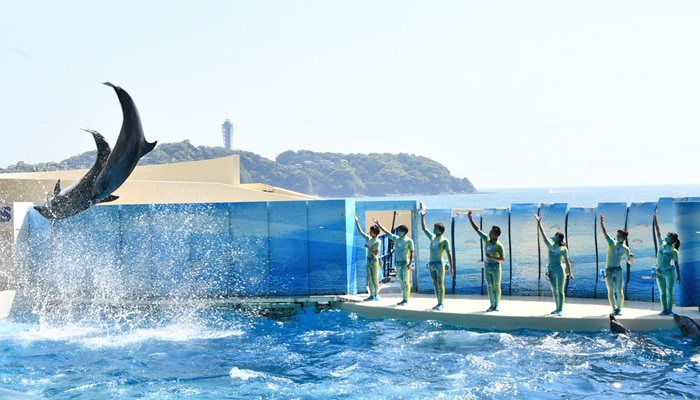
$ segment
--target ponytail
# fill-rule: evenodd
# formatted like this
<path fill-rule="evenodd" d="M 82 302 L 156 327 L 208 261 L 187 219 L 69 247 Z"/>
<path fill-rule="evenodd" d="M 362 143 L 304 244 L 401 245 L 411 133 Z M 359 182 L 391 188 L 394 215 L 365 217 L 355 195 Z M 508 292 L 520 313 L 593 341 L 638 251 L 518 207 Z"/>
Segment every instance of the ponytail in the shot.
<path fill-rule="evenodd" d="M 558 244 L 562 247 L 567 247 L 565 240 L 564 241 L 565 237 L 564 234 L 560 232 L 556 232 L 555 235 L 558 239 L 559 237 L 559 242 Z"/>
<path fill-rule="evenodd" d="M 676 250 L 678 250 L 680 246 L 680 241 L 678 237 L 678 234 L 674 232 L 669 232 L 670 237 L 673 239 L 672 244 Z"/>

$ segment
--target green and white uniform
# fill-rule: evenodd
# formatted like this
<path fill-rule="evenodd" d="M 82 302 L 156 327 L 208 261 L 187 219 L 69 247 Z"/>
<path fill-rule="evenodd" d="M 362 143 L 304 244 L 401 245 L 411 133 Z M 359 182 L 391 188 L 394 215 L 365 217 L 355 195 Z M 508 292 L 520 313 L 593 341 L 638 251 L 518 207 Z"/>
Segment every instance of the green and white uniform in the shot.
<path fill-rule="evenodd" d="M 487 285 L 487 289 L 490 301 L 491 307 L 498 307 L 501 296 L 501 278 L 502 274 L 501 263 L 485 257 L 484 266 L 484 274 Z M 505 254 L 504 247 L 499 240 L 492 241 L 487 234 L 481 231 L 477 232 L 484 242 L 484 248 L 485 254 L 487 253 L 499 258 L 504 257 Z"/>
<path fill-rule="evenodd" d="M 659 289 L 660 300 L 663 310 L 668 312 L 672 311 L 673 303 L 673 290 L 676 277 L 675 263 L 678 263 L 679 251 L 671 244 L 666 243 L 662 237 L 658 236 L 658 242 L 660 245 L 657 255 L 657 267 L 656 278 Z"/>
<path fill-rule="evenodd" d="M 366 244 L 370 246 L 366 252 L 366 261 L 367 283 L 369 288 L 370 296 L 375 297 L 378 295 L 379 285 L 379 273 L 380 265 L 379 258 L 370 251 L 370 248 L 379 252 L 381 245 L 379 238 L 373 238 L 365 234 L 363 237 L 366 241 Z"/>
<path fill-rule="evenodd" d="M 556 310 L 560 312 L 563 311 L 563 306 L 565 298 L 564 290 L 565 286 L 565 269 L 564 260 L 568 260 L 568 250 L 566 247 L 560 246 L 548 238 L 545 237 L 545 241 L 548 247 L 548 261 L 547 270 L 548 272 L 550 285 L 556 306 Z"/>
<path fill-rule="evenodd" d="M 405 236 L 402 237 L 389 233 L 388 236 L 394 243 L 394 264 L 396 268 L 397 277 L 400 283 L 403 300 L 408 300 L 410 296 L 410 279 L 411 271 L 406 268 L 410 267 L 408 263 L 410 252 L 414 252 L 414 243 L 412 239 Z"/>
<path fill-rule="evenodd" d="M 444 253 L 450 249 L 450 244 L 449 240 L 440 235 L 439 236 L 429 232 L 425 232 L 427 237 L 431 240 L 430 245 L 430 255 L 428 267 L 433 284 L 435 292 L 439 305 L 443 304 L 445 293 L 444 277 L 445 275 L 445 262 L 443 259 Z"/>
<path fill-rule="evenodd" d="M 610 304 L 613 310 L 617 311 L 621 310 L 624 302 L 624 295 L 623 291 L 624 285 L 624 279 L 621 263 L 623 255 L 627 261 L 630 257 L 630 248 L 607 235 L 606 240 L 608 244 L 608 248 L 605 273 L 605 280 Z"/>

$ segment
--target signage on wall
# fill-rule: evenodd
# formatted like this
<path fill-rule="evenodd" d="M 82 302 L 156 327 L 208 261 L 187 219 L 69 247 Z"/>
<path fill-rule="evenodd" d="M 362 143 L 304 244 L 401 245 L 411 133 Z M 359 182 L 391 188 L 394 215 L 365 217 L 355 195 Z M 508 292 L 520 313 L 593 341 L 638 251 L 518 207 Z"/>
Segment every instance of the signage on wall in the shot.
<path fill-rule="evenodd" d="M 0 224 L 4 226 L 7 225 L 11 225 L 12 223 L 12 218 L 13 214 L 12 209 L 12 204 L 0 204 Z"/>

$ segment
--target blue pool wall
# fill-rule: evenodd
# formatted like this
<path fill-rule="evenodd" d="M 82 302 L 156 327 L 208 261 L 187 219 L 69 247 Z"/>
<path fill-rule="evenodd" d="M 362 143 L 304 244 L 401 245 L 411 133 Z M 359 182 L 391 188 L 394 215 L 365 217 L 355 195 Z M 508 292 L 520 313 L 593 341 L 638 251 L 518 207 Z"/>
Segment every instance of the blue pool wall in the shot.
<path fill-rule="evenodd" d="M 31 208 L 24 221 L 23 234 L 18 239 L 17 265 L 22 270 L 20 282 L 43 293 L 58 293 L 73 297 L 92 298 L 117 291 L 122 297 L 135 298 L 250 296 L 276 295 L 283 296 L 298 296 L 357 293 L 354 253 L 354 215 L 355 204 L 353 200 L 330 200 L 323 201 L 98 206 L 71 218 L 50 223 Z"/>
<path fill-rule="evenodd" d="M 123 298 L 140 298 L 254 296 L 296 296 L 367 293 L 364 241 L 355 230 L 354 215 L 358 215 L 362 227 L 373 210 L 411 212 L 411 233 L 416 245 L 413 291 L 432 294 L 433 288 L 426 266 L 429 256 L 429 241 L 421 230 L 419 202 L 408 200 L 386 201 L 344 200 L 277 202 L 101 206 L 92 208 L 72 218 L 51 223 L 31 208 L 26 216 L 15 247 L 18 280 L 45 293 L 61 293 L 76 297 L 96 298 L 116 289 Z M 501 241 L 506 249 L 506 260 L 503 264 L 502 286 L 504 295 L 550 296 L 549 286 L 544 276 L 547 261 L 545 245 L 537 230 L 534 215 L 541 214 L 548 236 L 559 230 L 566 234 L 574 267 L 575 279 L 567 282 L 567 296 L 606 299 L 607 292 L 598 272 L 605 268 L 607 246 L 598 220 L 602 212 L 609 234 L 624 226 L 630 233 L 628 243 L 636 257 L 632 265 L 625 265 L 626 299 L 658 302 L 658 288 L 651 274 L 658 245 L 652 224 L 653 211 L 657 210 L 662 234 L 676 230 L 681 238 L 680 263 L 682 283 L 675 288 L 676 305 L 699 305 L 700 229 L 700 202 L 684 199 L 663 198 L 651 203 L 601 203 L 595 208 L 570 207 L 566 204 L 514 204 L 509 208 L 476 210 L 473 215 L 475 221 L 486 233 L 493 224 L 502 227 Z M 446 275 L 446 292 L 461 294 L 486 294 L 482 271 L 484 247 L 467 219 L 465 210 L 429 209 L 426 218 L 428 229 L 436 222 L 442 222 L 451 241 L 456 268 L 454 277 Z"/>

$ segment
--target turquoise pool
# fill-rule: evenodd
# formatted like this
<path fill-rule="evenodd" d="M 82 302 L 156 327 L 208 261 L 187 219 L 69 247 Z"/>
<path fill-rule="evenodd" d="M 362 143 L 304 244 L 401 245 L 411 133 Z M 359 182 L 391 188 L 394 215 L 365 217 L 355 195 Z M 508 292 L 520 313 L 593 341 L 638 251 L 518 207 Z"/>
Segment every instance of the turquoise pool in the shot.
<path fill-rule="evenodd" d="M 410 322 L 389 319 L 371 320 L 336 310 L 305 309 L 293 317 L 271 318 L 225 310 L 189 308 L 179 311 L 136 311 L 114 310 L 95 313 L 75 312 L 82 317 L 46 315 L 41 318 L 0 322 L 0 387 L 56 399 L 104 399 L 121 398 L 166 399 L 319 399 L 338 398 L 355 399 L 436 398 L 479 399 L 483 398 L 584 399 L 617 399 L 634 395 L 637 399 L 694 398 L 700 397 L 700 357 L 698 344 L 674 330 L 657 330 L 626 338 L 603 331 L 594 333 L 552 332 L 525 330 L 505 333 L 464 329 L 433 322 Z"/>

